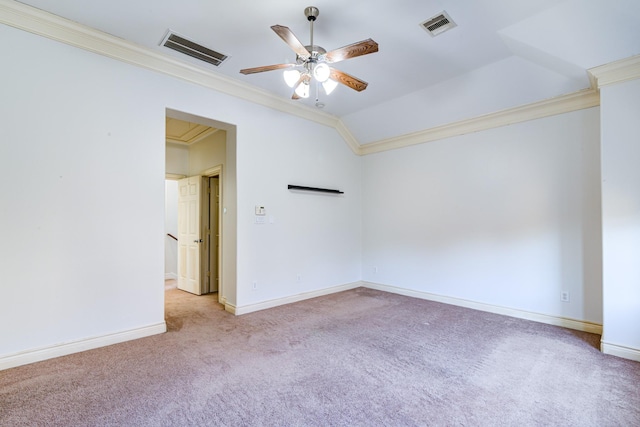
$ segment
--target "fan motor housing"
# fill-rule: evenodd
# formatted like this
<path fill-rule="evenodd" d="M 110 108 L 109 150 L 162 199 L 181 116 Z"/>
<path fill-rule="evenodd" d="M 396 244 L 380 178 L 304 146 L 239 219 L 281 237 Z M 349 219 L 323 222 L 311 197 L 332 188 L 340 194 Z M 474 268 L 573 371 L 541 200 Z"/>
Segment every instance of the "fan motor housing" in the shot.
<path fill-rule="evenodd" d="M 310 6 L 305 8 L 304 13 L 308 20 L 311 21 L 315 21 L 319 14 L 319 9 L 316 7 Z"/>
<path fill-rule="evenodd" d="M 326 54 L 326 50 L 320 46 L 316 45 L 305 45 L 307 46 L 303 46 L 310 52 L 311 52 L 311 57 L 306 59 L 302 58 L 298 55 L 296 55 L 296 61 L 299 65 L 307 61 L 312 62 L 316 62 L 320 55 L 322 55 Z"/>

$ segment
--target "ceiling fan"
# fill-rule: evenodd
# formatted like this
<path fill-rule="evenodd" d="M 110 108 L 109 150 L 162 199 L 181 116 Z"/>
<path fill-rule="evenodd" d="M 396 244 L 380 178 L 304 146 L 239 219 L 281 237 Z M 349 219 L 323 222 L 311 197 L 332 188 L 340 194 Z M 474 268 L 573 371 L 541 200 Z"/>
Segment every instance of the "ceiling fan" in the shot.
<path fill-rule="evenodd" d="M 336 87 L 340 83 L 357 91 L 364 91 L 369 83 L 334 68 L 330 65 L 348 59 L 376 52 L 378 51 L 378 45 L 373 39 L 368 39 L 327 52 L 324 48 L 314 44 L 313 33 L 313 24 L 319 14 L 318 8 L 311 6 L 304 9 L 304 13 L 310 23 L 310 44 L 305 47 L 288 27 L 276 25 L 270 27 L 296 54 L 296 63 L 286 63 L 243 69 L 239 72 L 245 75 L 281 69 L 285 69 L 284 76 L 286 84 L 294 89 L 292 99 L 309 98 L 310 86 L 313 79 L 322 85 L 327 94 L 331 93 Z"/>

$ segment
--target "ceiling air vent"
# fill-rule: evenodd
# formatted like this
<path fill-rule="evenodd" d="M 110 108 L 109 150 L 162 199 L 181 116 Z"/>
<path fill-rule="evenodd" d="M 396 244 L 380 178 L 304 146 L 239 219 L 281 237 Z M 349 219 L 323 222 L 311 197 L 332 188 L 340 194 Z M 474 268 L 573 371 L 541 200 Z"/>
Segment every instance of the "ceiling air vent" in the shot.
<path fill-rule="evenodd" d="M 444 10 L 443 12 L 419 24 L 424 29 L 433 37 L 434 37 L 440 34 L 457 26 L 457 25 Z"/>
<path fill-rule="evenodd" d="M 160 45 L 177 51 L 216 66 L 220 66 L 229 56 L 205 47 L 169 30 L 167 34 L 162 41 Z"/>

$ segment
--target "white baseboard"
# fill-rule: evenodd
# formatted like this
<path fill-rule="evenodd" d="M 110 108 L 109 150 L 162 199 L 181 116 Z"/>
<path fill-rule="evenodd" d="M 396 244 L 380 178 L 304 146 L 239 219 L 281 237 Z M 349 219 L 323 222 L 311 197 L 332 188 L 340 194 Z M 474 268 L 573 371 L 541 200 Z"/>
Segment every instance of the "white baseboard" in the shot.
<path fill-rule="evenodd" d="M 362 286 L 362 282 L 355 282 L 315 291 L 307 292 L 290 296 L 242 306 L 237 306 L 227 303 L 225 305 L 225 310 L 236 315 L 241 315 L 271 308 L 304 300 L 331 294 L 356 288 Z"/>
<path fill-rule="evenodd" d="M 640 362 L 640 349 L 631 348 L 610 343 L 601 340 L 601 351 L 605 354 L 611 355 L 631 360 Z"/>
<path fill-rule="evenodd" d="M 176 273 L 165 273 L 165 280 L 177 280 L 178 277 Z"/>
<path fill-rule="evenodd" d="M 22 352 L 6 356 L 0 357 L 0 371 L 11 368 L 36 362 L 106 346 L 149 336 L 166 332 L 166 325 L 164 321 L 156 324 L 112 334 L 80 340 Z"/>
<path fill-rule="evenodd" d="M 585 321 L 553 316 L 521 310 L 472 301 L 430 293 L 369 282 L 362 282 L 362 286 L 369 288 L 412 297 L 444 303 L 512 317 L 535 321 L 576 330 L 598 334 L 602 335 L 602 325 Z"/>

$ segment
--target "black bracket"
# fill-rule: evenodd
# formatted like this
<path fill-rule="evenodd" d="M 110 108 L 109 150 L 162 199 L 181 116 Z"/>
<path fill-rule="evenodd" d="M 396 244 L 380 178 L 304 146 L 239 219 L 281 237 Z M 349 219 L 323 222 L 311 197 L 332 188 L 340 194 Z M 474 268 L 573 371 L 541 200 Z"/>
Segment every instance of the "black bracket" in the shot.
<path fill-rule="evenodd" d="M 336 194 L 344 194 L 344 192 L 339 190 L 331 189 L 320 188 L 303 186 L 293 185 L 288 185 L 288 189 L 291 190 L 300 190 L 309 191 L 320 192 Z"/>

